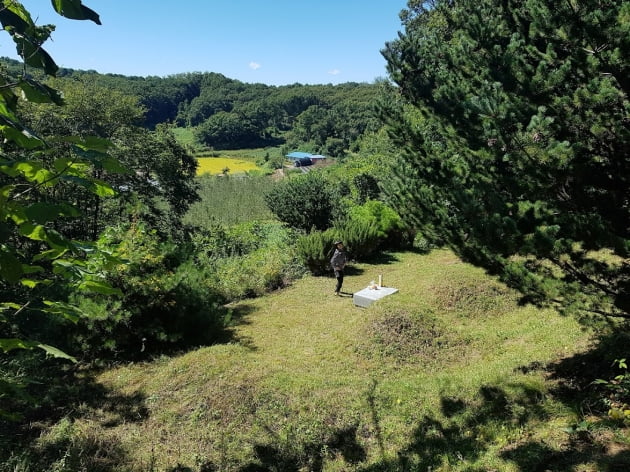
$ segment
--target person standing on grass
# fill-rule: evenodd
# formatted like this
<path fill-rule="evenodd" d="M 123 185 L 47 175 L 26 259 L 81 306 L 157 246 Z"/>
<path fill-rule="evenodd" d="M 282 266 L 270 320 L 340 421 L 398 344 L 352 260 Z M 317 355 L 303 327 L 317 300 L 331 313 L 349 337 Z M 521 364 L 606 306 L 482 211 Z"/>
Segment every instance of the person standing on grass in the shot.
<path fill-rule="evenodd" d="M 344 277 L 344 269 L 348 261 L 348 256 L 342 241 L 336 241 L 332 244 L 334 244 L 335 249 L 330 262 L 334 272 L 337 283 L 336 284 L 335 295 L 339 296 L 342 288 Z"/>

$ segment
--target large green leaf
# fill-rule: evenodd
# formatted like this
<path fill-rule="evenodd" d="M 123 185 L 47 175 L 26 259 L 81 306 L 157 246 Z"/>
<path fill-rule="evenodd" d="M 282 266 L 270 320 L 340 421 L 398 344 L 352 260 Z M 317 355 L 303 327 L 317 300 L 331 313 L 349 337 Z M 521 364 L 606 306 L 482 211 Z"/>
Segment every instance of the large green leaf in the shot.
<path fill-rule="evenodd" d="M 32 240 L 37 241 L 47 241 L 48 238 L 45 227 L 41 225 L 38 225 L 28 222 L 19 225 L 19 234 Z"/>
<path fill-rule="evenodd" d="M 80 0 L 51 0 L 54 8 L 59 14 L 67 18 L 79 20 L 90 20 L 101 26 L 100 18 L 98 14 L 89 8 L 84 6 Z"/>
<path fill-rule="evenodd" d="M 21 305 L 11 302 L 2 302 L 4 303 L 0 303 L 0 312 L 5 311 L 9 309 L 13 310 L 17 310 L 21 308 Z"/>
<path fill-rule="evenodd" d="M 93 292 L 98 293 L 104 295 L 115 295 L 122 296 L 122 290 L 113 287 L 107 283 L 103 282 L 95 281 L 88 281 L 83 282 L 79 284 L 79 289 L 81 290 Z"/>
<path fill-rule="evenodd" d="M 64 181 L 65 180 L 69 181 L 86 188 L 93 193 L 101 197 L 107 197 L 114 196 L 116 193 L 114 189 L 108 183 L 101 180 L 95 179 L 88 179 L 80 177 L 74 176 L 70 176 L 66 175 L 61 177 Z"/>
<path fill-rule="evenodd" d="M 75 247 L 74 243 L 66 238 L 54 229 L 47 229 L 47 238 L 46 242 L 54 249 L 60 249 L 73 250 Z"/>
<path fill-rule="evenodd" d="M 63 95 L 62 93 L 52 88 L 31 79 L 25 78 L 18 83 L 18 86 L 21 90 L 24 98 L 29 101 L 37 103 L 53 103 L 57 105 L 64 105 Z"/>
<path fill-rule="evenodd" d="M 50 204 L 39 202 L 41 203 L 35 203 L 29 206 L 25 207 L 24 211 L 28 218 L 35 223 L 40 224 L 44 224 L 50 221 L 53 221 L 60 217 L 76 217 L 80 215 L 80 212 L 75 208 L 68 204 Z"/>
<path fill-rule="evenodd" d="M 47 355 L 57 358 L 69 360 L 74 363 L 78 362 L 75 357 L 71 356 L 64 352 L 59 349 L 49 345 L 39 343 L 35 346 L 45 351 Z"/>
<path fill-rule="evenodd" d="M 88 315 L 75 306 L 64 302 L 58 301 L 54 301 L 44 300 L 44 304 L 48 307 L 44 311 L 47 313 L 59 316 L 76 324 L 81 317 L 87 317 Z"/>
<path fill-rule="evenodd" d="M 68 250 L 68 248 L 62 247 L 56 247 L 56 248 L 41 252 L 33 257 L 33 262 L 44 260 L 54 260 L 64 255 Z"/>
<path fill-rule="evenodd" d="M 5 245 L 0 246 L 0 279 L 4 280 L 10 283 L 17 283 L 23 274 L 21 262 L 17 258 Z"/>
<path fill-rule="evenodd" d="M 6 2 L 5 0 L 0 8 L 0 23 L 2 23 L 3 28 L 13 34 L 17 33 L 20 34 L 24 34 L 35 25 L 29 13 L 20 3 L 12 1 Z"/>
<path fill-rule="evenodd" d="M 16 349 L 25 349 L 30 350 L 36 348 L 42 349 L 50 356 L 69 360 L 75 363 L 77 359 L 56 348 L 42 343 L 15 338 L 0 338 L 0 349 L 6 353 Z"/>
<path fill-rule="evenodd" d="M 27 149 L 35 149 L 44 145 L 43 141 L 32 134 L 27 130 L 21 127 L 16 126 L 0 115 L 0 130 L 6 139 L 15 143 L 20 147 Z"/>
<path fill-rule="evenodd" d="M 5 205 L 4 209 L 3 209 L 5 213 L 4 218 L 10 218 L 16 225 L 20 225 L 28 221 L 28 218 L 25 211 L 24 206 L 18 203 L 9 201 Z"/>
<path fill-rule="evenodd" d="M 55 160 L 53 164 L 56 171 L 60 174 L 71 175 L 81 177 L 85 177 L 92 166 L 89 164 L 80 160 L 75 157 L 73 158 L 63 157 Z"/>
<path fill-rule="evenodd" d="M 32 349 L 37 346 L 38 343 L 15 338 L 0 338 L 0 349 L 6 353 L 11 351 L 15 349 Z"/>
<path fill-rule="evenodd" d="M 43 69 L 46 74 L 51 76 L 55 76 L 59 68 L 52 58 L 41 46 L 41 44 L 34 42 L 28 37 L 15 34 L 13 37 L 18 55 L 23 58 L 26 64 L 36 68 Z"/>
<path fill-rule="evenodd" d="M 42 166 L 39 162 L 33 161 L 19 161 L 14 164 L 14 168 L 22 174 L 28 181 L 40 184 L 54 182 L 56 175 Z"/>
<path fill-rule="evenodd" d="M 6 138 L 16 143 L 17 145 L 26 149 L 34 149 L 43 145 L 43 141 L 26 129 L 20 124 L 11 107 L 12 105 L 6 102 L 3 98 L 0 102 L 0 129 Z"/>

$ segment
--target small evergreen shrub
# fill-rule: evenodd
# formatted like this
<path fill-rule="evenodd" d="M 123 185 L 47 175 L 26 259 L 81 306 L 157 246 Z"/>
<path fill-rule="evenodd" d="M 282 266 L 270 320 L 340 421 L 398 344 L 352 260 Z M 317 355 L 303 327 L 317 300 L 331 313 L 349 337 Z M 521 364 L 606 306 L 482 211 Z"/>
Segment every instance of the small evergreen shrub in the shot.
<path fill-rule="evenodd" d="M 376 225 L 378 232 L 378 236 L 380 240 L 379 245 L 380 249 L 399 249 L 412 247 L 413 243 L 415 232 L 406 226 L 397 212 L 383 202 L 376 200 L 368 200 L 362 205 L 352 207 L 349 212 L 349 217 L 350 221 L 361 221 L 366 225 L 372 224 Z"/>
<path fill-rule="evenodd" d="M 330 262 L 334 248 L 333 244 L 336 239 L 340 238 L 340 234 L 338 230 L 334 229 L 330 229 L 325 231 L 313 231 L 309 234 L 300 236 L 297 241 L 297 249 L 300 259 L 313 275 L 322 275 L 331 271 Z"/>
<path fill-rule="evenodd" d="M 346 222 L 338 231 L 341 239 L 347 247 L 350 257 L 356 260 L 363 261 L 369 259 L 374 253 L 383 239 L 377 223 L 373 221 L 356 219 Z"/>
<path fill-rule="evenodd" d="M 226 311 L 223 307 L 225 299 L 208 285 L 207 281 L 211 278 L 206 269 L 190 261 L 188 248 L 160 241 L 154 232 L 147 231 L 141 226 L 133 226 L 126 231 L 111 230 L 104 233 L 99 243 L 103 248 L 120 243 L 117 255 L 127 260 L 128 264 L 110 268 L 90 267 L 95 271 L 105 271 L 112 286 L 121 290 L 123 298 L 115 299 L 95 293 L 74 293 L 71 299 L 89 316 L 80 320 L 76 328 L 69 329 L 71 352 L 83 352 L 87 358 L 107 358 L 113 356 L 127 358 L 139 357 L 168 349 L 198 345 L 212 341 L 223 328 Z"/>

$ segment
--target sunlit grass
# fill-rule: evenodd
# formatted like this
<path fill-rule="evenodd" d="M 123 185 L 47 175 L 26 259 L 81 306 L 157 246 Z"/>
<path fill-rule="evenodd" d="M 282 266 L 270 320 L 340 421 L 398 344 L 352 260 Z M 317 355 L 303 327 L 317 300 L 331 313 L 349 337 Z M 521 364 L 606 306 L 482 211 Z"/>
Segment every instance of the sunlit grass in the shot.
<path fill-rule="evenodd" d="M 401 290 L 366 309 L 354 307 L 351 297 L 334 297 L 332 277 L 306 277 L 288 288 L 264 297 L 235 303 L 232 341 L 149 363 L 116 368 L 100 375 L 102 383 L 122 395 L 141 395 L 148 410 L 146 418 L 103 428 L 97 414 L 79 421 L 84 435 L 115 438 L 131 454 L 124 470 L 141 470 L 142 464 L 153 463 L 158 471 L 177 465 L 213 464 L 214 470 L 244 470 L 248 466 L 273 466 L 277 470 L 400 470 L 402 457 L 411 470 L 459 471 L 468 470 L 521 471 L 509 455 L 515 446 L 539 439 L 559 451 L 568 439 L 561 429 L 576 420 L 574 411 L 548 394 L 554 383 L 535 365 L 543 365 L 587 348 L 589 337 L 575 321 L 548 310 L 518 304 L 516 295 L 476 268 L 463 263 L 448 251 L 435 251 L 428 255 L 397 253 L 389 263 L 352 265 L 343 288 L 355 292 L 383 273 L 385 285 Z M 323 464 L 324 469 L 313 469 L 313 461 Z"/>

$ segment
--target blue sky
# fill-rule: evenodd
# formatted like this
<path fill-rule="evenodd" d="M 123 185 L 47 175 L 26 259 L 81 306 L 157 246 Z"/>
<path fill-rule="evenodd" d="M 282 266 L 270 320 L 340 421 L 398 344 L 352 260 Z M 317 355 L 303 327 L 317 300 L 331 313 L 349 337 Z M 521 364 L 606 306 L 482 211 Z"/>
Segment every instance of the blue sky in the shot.
<path fill-rule="evenodd" d="M 250 83 L 263 83 L 271 85 L 370 82 L 379 77 L 386 77 L 385 62 L 380 52 L 386 42 L 395 39 L 402 28 L 398 14 L 406 5 L 406 0 L 183 0 L 177 2 L 154 0 L 83 0 L 84 4 L 99 13 L 103 25 L 99 26 L 89 21 L 71 21 L 54 14 L 49 0 L 22 0 L 38 24 L 55 23 L 57 29 L 45 47 L 59 66 L 77 69 L 92 69 L 102 73 L 144 76 L 164 76 L 188 72 L 218 72 L 230 78 Z M 16 57 L 11 40 L 6 36 L 0 43 L 0 56 Z"/>

